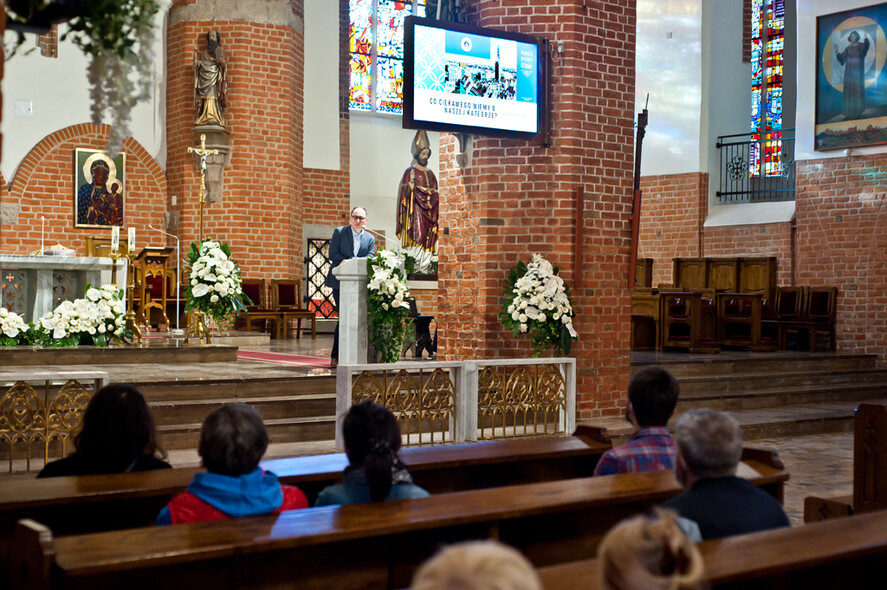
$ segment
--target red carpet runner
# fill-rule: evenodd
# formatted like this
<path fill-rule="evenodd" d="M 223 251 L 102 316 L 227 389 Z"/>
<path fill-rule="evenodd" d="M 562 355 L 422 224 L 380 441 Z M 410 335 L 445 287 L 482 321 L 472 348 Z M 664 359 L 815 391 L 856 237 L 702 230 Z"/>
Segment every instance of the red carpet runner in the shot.
<path fill-rule="evenodd" d="M 238 350 L 237 354 L 238 360 L 246 360 L 293 366 L 319 366 L 328 367 L 330 363 L 330 359 L 317 357 L 305 356 L 301 356 L 279 353 L 262 352 Z"/>

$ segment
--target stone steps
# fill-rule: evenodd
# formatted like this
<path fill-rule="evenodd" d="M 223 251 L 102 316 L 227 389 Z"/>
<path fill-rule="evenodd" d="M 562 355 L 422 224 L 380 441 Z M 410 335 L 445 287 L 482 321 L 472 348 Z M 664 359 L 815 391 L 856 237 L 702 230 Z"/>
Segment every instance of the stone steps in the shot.
<path fill-rule="evenodd" d="M 241 401 L 247 403 L 257 410 L 264 420 L 275 419 L 284 419 L 292 417 L 318 417 L 335 415 L 336 399 L 334 393 L 305 394 L 294 397 L 274 397 L 222 398 L 199 400 L 181 400 L 156 403 L 152 402 L 150 406 L 158 424 L 176 424 L 192 422 L 202 422 L 204 417 L 223 404 Z"/>
<path fill-rule="evenodd" d="M 175 402 L 199 399 L 219 399 L 247 401 L 253 398 L 267 398 L 281 396 L 291 397 L 295 396 L 325 394 L 335 394 L 335 375 L 301 376 L 295 375 L 266 377 L 258 374 L 252 378 L 248 377 L 185 379 L 133 380 L 152 405 L 164 402 Z"/>
<path fill-rule="evenodd" d="M 729 412 L 741 423 L 745 440 L 852 431 L 854 410 L 860 402 L 887 397 L 887 370 L 880 368 L 874 355 L 839 355 L 823 353 L 792 353 L 752 354 L 732 353 L 717 356 L 669 354 L 632 362 L 632 371 L 648 365 L 662 365 L 675 375 L 681 386 L 681 396 L 675 416 L 670 423 L 672 429 L 679 414 L 692 408 L 708 407 Z M 623 417 L 605 417 L 582 422 L 606 428 L 615 444 L 621 444 L 631 435 L 632 427 Z"/>

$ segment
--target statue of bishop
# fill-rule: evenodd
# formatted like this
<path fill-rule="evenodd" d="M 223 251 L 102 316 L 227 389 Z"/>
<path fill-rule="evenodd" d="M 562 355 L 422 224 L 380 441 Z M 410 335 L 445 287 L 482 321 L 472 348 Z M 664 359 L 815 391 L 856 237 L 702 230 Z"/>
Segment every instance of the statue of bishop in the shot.
<path fill-rule="evenodd" d="M 226 123 L 223 114 L 226 107 L 227 89 L 227 57 L 221 45 L 220 32 L 213 30 L 206 34 L 207 47 L 202 53 L 195 50 L 194 55 L 194 83 L 198 115 L 194 125 L 216 125 L 224 127 Z"/>
<path fill-rule="evenodd" d="M 431 152 L 429 137 L 423 129 L 416 133 L 411 146 L 411 152 L 414 159 L 412 165 L 403 174 L 399 187 L 396 234 L 400 241 L 404 251 L 416 260 L 414 273 L 430 273 L 432 268 L 432 259 L 437 253 L 439 198 L 438 183 L 434 172 L 427 167 Z"/>

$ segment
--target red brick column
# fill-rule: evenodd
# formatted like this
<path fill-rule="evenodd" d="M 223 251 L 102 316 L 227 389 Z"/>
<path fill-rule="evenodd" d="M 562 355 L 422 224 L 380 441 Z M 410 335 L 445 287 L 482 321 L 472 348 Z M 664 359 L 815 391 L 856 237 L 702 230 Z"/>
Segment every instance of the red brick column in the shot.
<path fill-rule="evenodd" d="M 225 114 L 232 153 L 229 166 L 224 170 L 224 196 L 221 202 L 208 203 L 204 211 L 204 235 L 229 242 L 245 276 L 260 278 L 291 278 L 302 274 L 302 147 L 304 44 L 303 0 L 270 1 L 260 15 L 248 12 L 234 0 L 175 0 L 171 6 L 167 43 L 168 60 L 167 89 L 167 171 L 170 197 L 175 196 L 178 202 L 169 209 L 179 215 L 177 232 L 185 247 L 197 238 L 199 172 L 193 156 L 187 153 L 187 147 L 197 145 L 192 128 L 195 118 L 192 64 L 194 49 L 205 49 L 205 34 L 218 29 L 228 60 L 228 109 Z"/>
<path fill-rule="evenodd" d="M 498 2 L 473 2 L 469 17 L 474 24 L 541 36 L 564 43 L 565 53 L 552 66 L 552 148 L 544 148 L 530 142 L 476 137 L 470 166 L 460 169 L 455 162 L 456 142 L 452 136 L 441 136 L 440 330 L 442 355 L 450 359 L 530 356 L 528 340 L 518 340 L 500 326 L 497 315 L 503 299 L 502 289 L 506 274 L 519 260 L 528 261 L 534 251 L 550 259 L 573 289 L 579 338 L 573 353 L 578 359 L 579 419 L 620 412 L 629 373 L 629 291 L 626 286 L 629 255 L 633 154 L 635 31 L 635 2 L 628 0 L 529 0 L 502 0 Z M 573 195 L 579 186 L 584 190 L 584 203 L 580 218 L 582 286 L 575 289 Z"/>

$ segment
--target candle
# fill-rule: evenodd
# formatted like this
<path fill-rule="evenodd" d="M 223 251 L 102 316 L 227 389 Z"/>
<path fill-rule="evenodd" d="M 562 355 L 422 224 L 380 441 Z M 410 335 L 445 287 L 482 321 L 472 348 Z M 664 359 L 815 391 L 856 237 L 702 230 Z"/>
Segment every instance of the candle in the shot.
<path fill-rule="evenodd" d="M 135 227 L 129 227 L 128 230 L 128 243 L 127 241 L 128 250 L 130 254 L 134 253 L 135 247 Z"/>
<path fill-rule="evenodd" d="M 120 229 L 117 225 L 112 228 L 111 247 L 111 251 L 116 254 L 119 250 Z"/>

